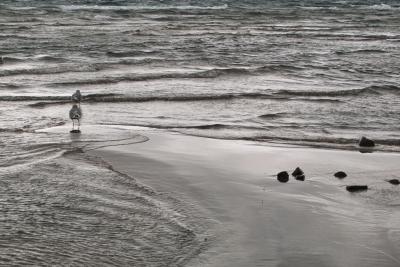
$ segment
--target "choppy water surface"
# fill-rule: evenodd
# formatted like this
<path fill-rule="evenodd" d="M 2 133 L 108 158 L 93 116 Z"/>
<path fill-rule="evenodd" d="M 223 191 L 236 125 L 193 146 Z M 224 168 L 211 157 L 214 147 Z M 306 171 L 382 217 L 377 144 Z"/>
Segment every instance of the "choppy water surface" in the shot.
<path fill-rule="evenodd" d="M 86 95 L 85 118 L 94 123 L 138 125 L 178 130 L 190 134 L 224 138 L 248 139 L 330 146 L 350 146 L 363 134 L 377 139 L 381 150 L 399 150 L 399 121 L 400 23 L 398 16 L 400 5 L 395 1 L 144 1 L 55 1 L 2 1 L 0 11 L 0 40 L 3 63 L 0 67 L 0 96 L 3 133 L 12 129 L 31 128 L 65 120 L 69 105 L 61 105 L 75 89 L 79 89 Z"/>
<path fill-rule="evenodd" d="M 76 227 L 75 223 L 97 228 L 92 208 L 100 208 L 107 223 L 124 220 L 138 220 L 145 223 L 134 231 L 145 232 L 156 209 L 156 204 L 138 201 L 138 205 L 149 205 L 143 219 L 117 212 L 129 208 L 124 204 L 140 191 L 125 191 L 119 181 L 111 186 L 106 184 L 81 187 L 78 174 L 95 180 L 110 175 L 116 179 L 124 179 L 98 165 L 77 170 L 72 162 L 78 159 L 59 156 L 75 147 L 69 137 L 58 133 L 36 132 L 41 129 L 68 123 L 69 97 L 78 88 L 84 95 L 84 124 L 133 125 L 168 129 L 194 135 L 354 149 L 354 143 L 362 134 L 377 140 L 379 150 L 400 151 L 400 75 L 400 4 L 396 1 L 299 1 L 229 1 L 93 1 L 44 0 L 40 1 L 3 0 L 0 4 L 0 151 L 2 210 L 2 240 L 18 240 L 18 244 L 1 253 L 1 261 L 19 264 L 38 264 L 42 255 L 29 245 L 38 242 L 46 252 L 57 242 L 56 237 L 43 238 L 48 229 L 64 229 L 66 237 Z M 99 240 L 87 239 L 74 246 L 59 250 L 53 261 L 71 257 L 71 264 L 85 264 L 87 244 L 130 231 L 125 224 L 119 228 L 99 228 Z M 167 219 L 158 234 L 167 241 L 173 235 L 183 242 L 193 242 L 193 250 L 197 245 L 191 236 Z M 130 242 L 121 237 L 116 245 L 128 250 L 145 247 L 149 237 Z M 118 263 L 146 262 L 157 254 L 157 250 L 148 249 L 137 259 L 120 257 Z M 54 211 L 61 206 L 70 208 L 67 218 L 54 218 L 64 214 Z M 37 197 L 38 203 L 30 202 L 13 211 L 13 205 Z M 43 198 L 40 185 L 45 180 L 51 190 Z M 101 251 L 90 251 L 88 255 L 99 255 L 99 262 L 107 263 Z M 170 263 L 179 264 L 188 251 L 172 259 Z M 64 190 L 72 190 L 77 197 L 86 199 L 79 203 Z M 45 212 L 38 223 L 33 210 Z M 37 222 L 40 228 L 29 229 L 29 220 Z M 171 251 L 162 251 L 159 255 L 179 255 Z M 147 265 L 163 265 L 158 260 Z M 43 202 L 50 197 L 53 202 Z"/>

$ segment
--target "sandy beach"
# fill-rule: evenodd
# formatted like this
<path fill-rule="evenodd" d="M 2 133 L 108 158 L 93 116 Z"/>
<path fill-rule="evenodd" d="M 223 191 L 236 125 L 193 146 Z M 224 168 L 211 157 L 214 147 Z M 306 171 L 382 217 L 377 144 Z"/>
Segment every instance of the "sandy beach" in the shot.
<path fill-rule="evenodd" d="M 174 267 L 181 266 L 241 267 L 265 266 L 310 267 L 400 267 L 400 0 L 223 0 L 44 0 L 40 1 L 0 0 L 0 266 L 94 266 Z M 305 173 L 305 181 L 291 179 L 286 183 L 278 182 L 277 174 L 286 170 L 289 176 L 299 166 Z M 347 187 L 356 185 L 368 190 L 350 193 Z M 333 176 L 338 170 L 348 173 L 344 180 Z M 370 151 L 358 151 L 361 139 Z"/>
<path fill-rule="evenodd" d="M 191 211 L 193 218 L 186 218 L 191 224 L 198 239 L 204 241 L 206 248 L 190 262 L 189 266 L 400 266 L 400 234 L 399 220 L 400 188 L 387 183 L 385 179 L 398 177 L 400 155 L 395 153 L 379 153 L 363 154 L 356 151 L 329 150 L 288 146 L 261 145 L 253 142 L 210 139 L 156 131 L 143 131 L 150 140 L 140 144 L 106 147 L 89 152 L 99 156 L 112 165 L 114 169 L 130 176 L 159 192 L 173 197 Z M 292 179 L 286 184 L 278 183 L 275 174 L 284 169 L 291 173 L 298 165 L 305 171 L 307 179 L 303 182 Z M 345 190 L 345 184 L 367 184 L 370 188 L 368 192 L 350 193 Z M 332 175 L 341 169 L 349 175 L 346 179 L 339 180 Z"/>

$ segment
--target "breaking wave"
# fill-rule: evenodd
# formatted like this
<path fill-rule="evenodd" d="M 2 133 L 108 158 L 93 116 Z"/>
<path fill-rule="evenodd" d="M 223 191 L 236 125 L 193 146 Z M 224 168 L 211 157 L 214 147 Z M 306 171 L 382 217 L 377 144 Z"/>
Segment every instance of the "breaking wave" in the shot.
<path fill-rule="evenodd" d="M 374 94 L 378 95 L 384 93 L 389 93 L 400 94 L 400 87 L 392 85 L 374 85 L 363 88 L 359 89 L 340 90 L 334 91 L 308 91 L 286 90 L 281 90 L 276 93 L 277 95 L 296 96 L 319 97 L 331 97 L 352 96 L 356 96 L 364 94 Z"/>
<path fill-rule="evenodd" d="M 387 51 L 379 49 L 358 49 L 360 50 L 343 51 L 345 50 L 336 51 L 335 53 L 339 55 L 350 54 L 362 54 L 379 53 L 387 53 Z"/>
<path fill-rule="evenodd" d="M 327 102 L 342 102 L 339 100 L 331 99 L 327 99 L 319 98 L 321 99 L 296 98 L 292 98 L 260 93 L 231 93 L 233 94 L 227 93 L 228 94 L 214 95 L 196 95 L 152 96 L 105 96 L 85 96 L 83 101 L 90 103 L 119 103 L 130 102 L 134 103 L 149 102 L 161 101 L 174 102 L 207 101 L 219 101 L 241 99 L 267 99 L 279 101 L 291 101 L 291 100 L 308 102 L 309 101 L 316 102 L 314 101 Z M 63 100 L 53 99 L 57 101 L 52 101 L 48 99 L 43 99 L 47 101 L 42 101 L 30 104 L 28 105 L 31 107 L 44 107 L 50 105 L 66 104 L 70 102 L 70 97 L 59 97 Z M 22 101 L 20 100 L 15 100 L 19 98 L 14 98 L 13 102 L 14 101 Z M 33 99 L 29 100 L 27 99 L 24 101 L 32 101 Z M 1 102 L 2 97 L 0 97 Z"/>
<path fill-rule="evenodd" d="M 51 62 L 60 63 L 68 61 L 67 58 L 48 55 L 42 54 L 44 55 L 37 55 L 33 57 L 25 57 L 5 56 L 2 57 L 4 63 L 10 62 L 11 63 L 23 62 L 36 61 Z"/>
<path fill-rule="evenodd" d="M 207 70 L 203 70 L 195 72 L 188 72 L 184 73 L 180 72 L 166 73 L 159 73 L 153 74 L 116 76 L 97 78 L 91 79 L 63 82 L 51 83 L 47 85 L 56 87 L 71 86 L 93 85 L 104 84 L 110 84 L 122 82 L 130 82 L 151 80 L 166 79 L 186 79 L 205 78 L 215 78 L 226 75 L 253 75 L 270 72 L 285 71 L 293 71 L 301 69 L 301 68 L 296 67 L 288 65 L 272 65 L 268 66 L 264 66 L 255 68 L 216 68 Z"/>
<path fill-rule="evenodd" d="M 40 100 L 53 101 L 70 101 L 72 97 L 68 96 L 31 96 L 24 95 L 20 96 L 0 96 L 0 101 L 36 101 Z M 97 93 L 95 94 L 91 94 L 85 95 L 83 99 L 85 100 L 89 100 L 98 98 L 113 97 L 120 96 L 120 94 L 108 93 L 100 94 L 102 93 Z"/>
<path fill-rule="evenodd" d="M 221 130 L 225 129 L 236 130 L 242 129 L 253 130 L 262 130 L 266 128 L 262 127 L 249 126 L 241 125 L 234 125 L 228 124 L 217 123 L 213 124 L 193 125 L 153 125 L 155 124 L 149 125 L 141 125 L 137 124 L 133 126 L 141 126 L 160 129 L 190 129 L 209 130 Z"/>
<path fill-rule="evenodd" d="M 120 5 L 122 6 L 114 5 L 69 5 L 68 6 L 62 5 L 58 7 L 64 11 L 88 10 L 89 11 L 112 11 L 141 10 L 145 11 L 146 10 L 208 10 L 206 9 L 215 10 L 225 9 L 229 7 L 226 3 L 222 5 L 208 6 L 184 5 L 158 5 L 160 6 L 152 5 Z"/>
<path fill-rule="evenodd" d="M 381 3 L 382 4 L 377 4 L 366 7 L 367 9 L 380 10 L 390 10 L 395 8 L 396 7 L 391 7 L 393 6 L 387 4 Z"/>
<path fill-rule="evenodd" d="M 105 54 L 110 57 L 122 58 L 127 57 L 131 57 L 138 56 L 144 54 L 150 54 L 155 52 L 153 51 L 139 50 L 141 51 L 109 51 Z"/>
<path fill-rule="evenodd" d="M 15 84 L 7 83 L 0 83 L 0 89 L 17 89 L 22 87 L 20 86 Z"/>
<path fill-rule="evenodd" d="M 77 66 L 72 64 L 70 65 L 65 65 L 51 66 L 39 68 L 12 69 L 10 69 L 0 70 L 0 77 L 20 75 L 36 75 L 55 74 L 59 74 L 69 72 L 93 72 L 97 71 L 101 69 L 101 66 L 95 65 L 81 65 Z"/>
<path fill-rule="evenodd" d="M 335 97 L 347 97 L 363 95 L 378 95 L 386 93 L 396 94 L 400 94 L 400 88 L 392 85 L 385 85 L 383 86 L 371 86 L 360 89 L 356 89 L 333 91 L 309 91 L 287 90 L 282 90 L 266 92 L 242 93 L 208 94 L 193 94 L 144 96 L 131 96 L 122 94 L 108 93 L 89 94 L 83 96 L 83 101 L 90 103 L 115 103 L 134 102 L 171 101 L 179 102 L 198 101 L 212 101 L 223 100 L 246 99 L 267 99 L 280 101 L 331 102 L 342 102 Z M 70 101 L 70 96 L 31 96 L 24 95 L 20 96 L 0 96 L 0 101 L 40 101 L 28 105 L 32 107 L 43 107 L 50 105 L 64 104 Z M 279 116 L 282 114 L 266 114 L 259 117 L 262 118 L 269 118 Z"/>
<path fill-rule="evenodd" d="M 288 114 L 289 113 L 283 112 L 279 112 L 281 113 L 271 113 L 260 115 L 259 114 L 258 118 L 265 119 L 273 119 L 282 117 Z"/>

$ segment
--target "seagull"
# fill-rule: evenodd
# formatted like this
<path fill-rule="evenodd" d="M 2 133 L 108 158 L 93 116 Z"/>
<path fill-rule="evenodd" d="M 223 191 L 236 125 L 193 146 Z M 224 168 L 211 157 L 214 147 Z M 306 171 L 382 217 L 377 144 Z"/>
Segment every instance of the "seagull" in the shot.
<path fill-rule="evenodd" d="M 80 92 L 80 90 L 76 90 L 76 91 L 72 96 L 71 98 L 73 102 L 78 103 L 79 107 L 80 105 L 80 101 L 81 103 L 82 96 Z"/>
<path fill-rule="evenodd" d="M 75 131 L 75 121 L 77 121 L 78 127 L 77 131 L 78 130 L 79 131 L 80 124 L 80 120 L 82 117 L 82 112 L 80 106 L 79 108 L 77 104 L 74 104 L 69 113 L 69 114 L 71 121 L 72 119 L 73 125 L 72 131 Z"/>

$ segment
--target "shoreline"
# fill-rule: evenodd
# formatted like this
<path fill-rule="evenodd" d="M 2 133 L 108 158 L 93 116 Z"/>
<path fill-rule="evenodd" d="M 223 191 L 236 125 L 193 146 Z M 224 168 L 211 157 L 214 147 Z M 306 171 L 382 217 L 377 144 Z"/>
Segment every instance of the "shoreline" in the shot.
<path fill-rule="evenodd" d="M 212 241 L 209 248 L 191 262 L 190 266 L 294 266 L 368 266 L 398 266 L 400 261 L 396 256 L 400 250 L 400 228 L 394 223 L 400 214 L 396 205 L 400 205 L 400 199 L 387 199 L 381 194 L 385 191 L 399 193 L 399 188 L 375 177 L 382 176 L 398 177 L 396 164 L 400 158 L 399 154 L 382 152 L 362 155 L 358 152 L 296 147 L 280 147 L 257 145 L 251 142 L 213 139 L 158 131 L 142 131 L 150 140 L 141 144 L 107 147 L 89 152 L 89 154 L 101 157 L 119 171 L 160 192 L 170 195 L 195 210 L 197 218 L 192 218 L 193 223 L 201 226 L 198 235 Z M 291 179 L 288 184 L 280 184 L 273 175 L 282 170 L 291 171 L 299 165 L 306 173 L 306 181 L 302 182 Z M 345 191 L 344 185 L 363 181 L 372 185 L 368 193 L 352 194 Z M 334 171 L 348 171 L 349 177 L 341 181 L 333 177 Z"/>
<path fill-rule="evenodd" d="M 289 147 L 308 148 L 328 150 L 349 151 L 364 153 L 400 153 L 399 144 L 398 142 L 389 140 L 379 140 L 373 139 L 376 143 L 374 147 L 360 147 L 358 143 L 362 135 L 359 135 L 359 138 L 347 138 L 345 142 L 343 138 L 338 138 L 335 140 L 341 142 L 334 142 L 335 138 L 329 138 L 326 140 L 298 139 L 271 137 L 247 137 L 221 136 L 187 132 L 181 131 L 183 129 L 193 129 L 197 126 L 187 127 L 159 126 L 152 125 L 130 124 L 97 124 L 114 127 L 122 127 L 136 129 L 144 129 L 148 131 L 156 131 L 180 134 L 186 136 L 214 139 L 219 140 L 249 142 L 256 143 L 262 146 L 276 146 Z"/>
<path fill-rule="evenodd" d="M 258 267 L 400 267 L 400 19 L 400 0 L 340 1 L 295 0 L 281 1 L 201 1 L 55 0 L 47 1 L 1 0 L 0 105 L 0 266 L 123 266 L 146 267 Z M 73 110 L 76 105 L 80 108 L 77 128 Z"/>

